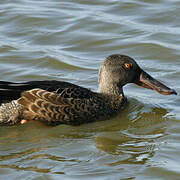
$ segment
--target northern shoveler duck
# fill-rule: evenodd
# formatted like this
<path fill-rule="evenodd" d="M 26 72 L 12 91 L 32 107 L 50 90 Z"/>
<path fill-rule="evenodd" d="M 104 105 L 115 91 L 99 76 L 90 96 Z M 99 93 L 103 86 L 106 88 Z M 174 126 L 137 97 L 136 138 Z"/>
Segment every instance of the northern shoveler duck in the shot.
<path fill-rule="evenodd" d="M 15 124 L 20 122 L 23 123 L 29 120 L 34 120 L 43 121 L 49 124 L 55 125 L 60 124 L 81 125 L 79 124 L 90 122 L 101 119 L 107 118 L 119 111 L 126 101 L 123 91 L 123 86 L 129 83 L 134 83 L 145 88 L 157 91 L 159 93 L 164 95 L 177 94 L 175 90 L 169 88 L 152 77 L 140 68 L 133 58 L 124 55 L 117 54 L 111 55 L 105 59 L 100 68 L 98 81 L 99 85 L 98 92 L 94 92 L 90 90 L 71 83 L 60 81 L 32 81 L 21 83 L 16 83 L 0 81 L 0 97 L 1 101 L 0 112 L 0 124 Z"/>

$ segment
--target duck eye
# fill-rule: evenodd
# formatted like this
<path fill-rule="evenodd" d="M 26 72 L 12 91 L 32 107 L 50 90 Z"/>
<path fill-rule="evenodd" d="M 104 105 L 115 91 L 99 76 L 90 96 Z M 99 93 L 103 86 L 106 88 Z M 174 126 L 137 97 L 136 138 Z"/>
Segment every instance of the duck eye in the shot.
<path fill-rule="evenodd" d="M 124 66 L 126 69 L 130 69 L 131 65 L 130 63 L 125 63 Z"/>

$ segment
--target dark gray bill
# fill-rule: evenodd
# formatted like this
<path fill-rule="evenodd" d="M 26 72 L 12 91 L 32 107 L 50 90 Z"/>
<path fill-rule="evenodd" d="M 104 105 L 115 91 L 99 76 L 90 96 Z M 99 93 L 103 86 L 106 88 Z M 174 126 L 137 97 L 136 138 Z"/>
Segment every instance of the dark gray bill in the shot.
<path fill-rule="evenodd" d="M 154 90 L 159 93 L 165 95 L 169 95 L 173 94 L 177 95 L 176 91 L 175 90 L 168 87 L 163 84 L 152 77 L 147 73 L 146 72 L 142 70 L 141 75 L 140 73 L 139 79 L 137 79 L 134 83 L 145 88 L 151 89 Z"/>

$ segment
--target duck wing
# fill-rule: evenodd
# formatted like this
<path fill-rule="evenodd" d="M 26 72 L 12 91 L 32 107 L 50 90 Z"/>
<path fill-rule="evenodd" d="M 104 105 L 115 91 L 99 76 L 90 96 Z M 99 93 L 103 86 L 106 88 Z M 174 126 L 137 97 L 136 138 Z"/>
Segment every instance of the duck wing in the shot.
<path fill-rule="evenodd" d="M 79 124 L 85 123 L 96 120 L 96 119 L 105 114 L 108 114 L 109 109 L 103 98 L 97 93 L 93 92 L 88 89 L 79 87 L 68 87 L 64 88 L 60 88 L 55 91 L 50 92 L 46 90 L 38 88 L 23 92 L 17 102 L 22 105 L 24 110 L 24 119 L 31 120 L 31 119 L 36 120 L 43 121 L 47 123 L 52 125 L 63 124 L 80 125 Z"/>

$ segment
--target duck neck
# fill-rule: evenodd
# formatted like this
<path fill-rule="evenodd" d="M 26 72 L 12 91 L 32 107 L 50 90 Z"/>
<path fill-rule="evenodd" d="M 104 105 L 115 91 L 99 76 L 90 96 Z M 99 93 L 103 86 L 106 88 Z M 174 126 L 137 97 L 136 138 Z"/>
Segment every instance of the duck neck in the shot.
<path fill-rule="evenodd" d="M 99 87 L 98 92 L 105 95 L 114 96 L 124 96 L 123 90 L 121 86 L 120 88 L 117 84 L 113 84 L 109 83 L 111 84 L 106 83 L 106 85 L 99 84 Z"/>
<path fill-rule="evenodd" d="M 99 87 L 98 91 L 102 96 L 105 101 L 109 104 L 111 109 L 113 110 L 111 111 L 118 111 L 121 107 L 127 100 L 125 96 L 124 97 L 123 89 L 118 87 L 119 86 L 111 85 L 103 86 L 99 85 Z"/>

